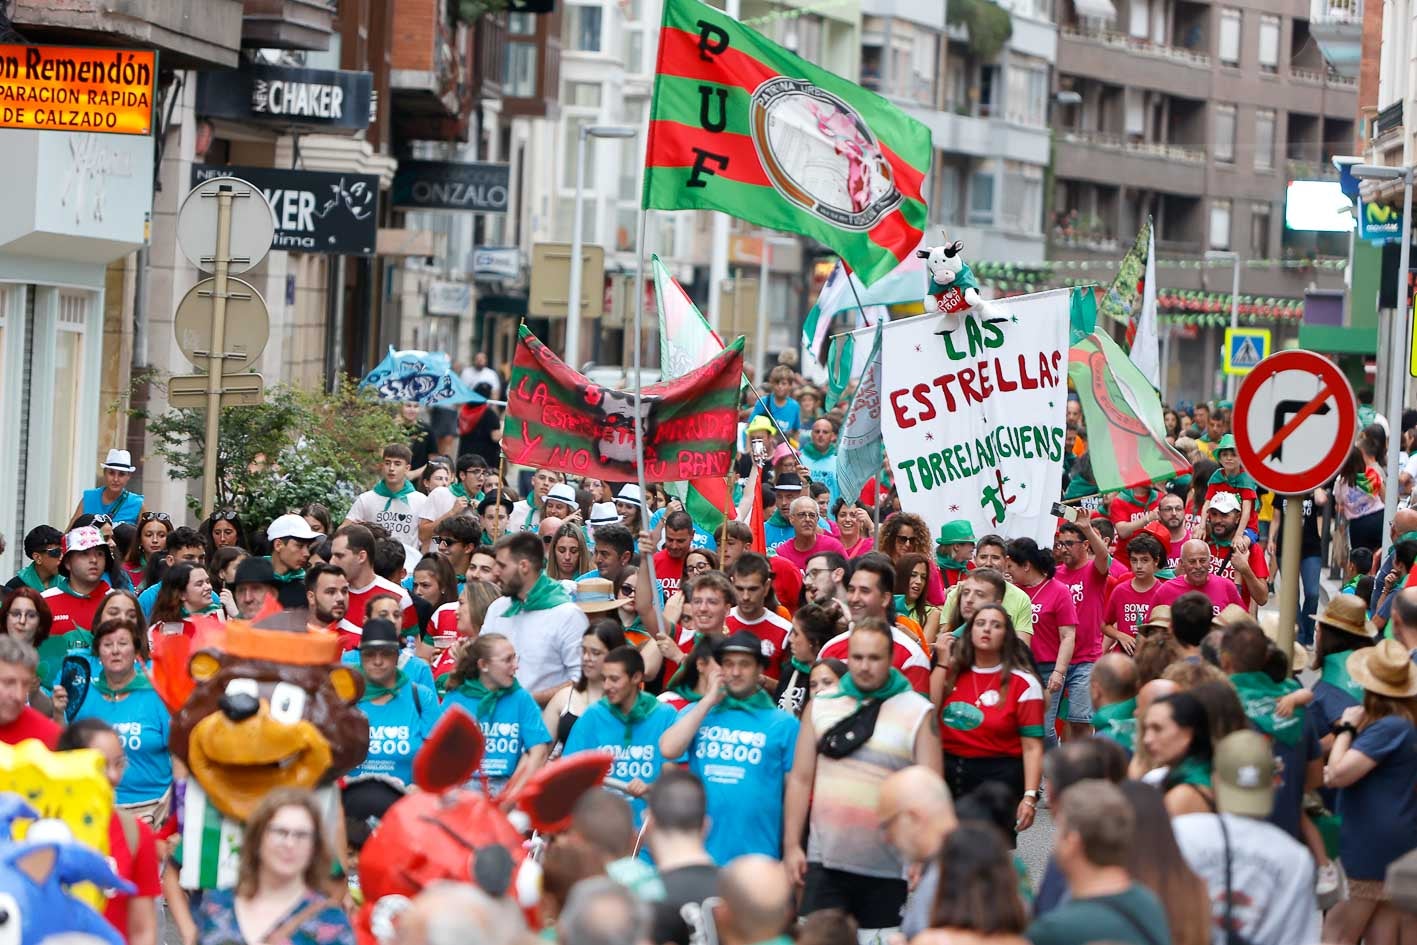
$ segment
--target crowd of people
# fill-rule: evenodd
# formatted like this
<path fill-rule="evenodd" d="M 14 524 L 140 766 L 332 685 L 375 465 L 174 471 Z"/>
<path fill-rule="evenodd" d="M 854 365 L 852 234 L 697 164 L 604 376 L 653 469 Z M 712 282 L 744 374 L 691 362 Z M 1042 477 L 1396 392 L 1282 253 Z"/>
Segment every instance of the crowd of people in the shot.
<path fill-rule="evenodd" d="M 1417 509 L 1403 508 L 1382 536 L 1386 420 L 1370 416 L 1335 483 L 1276 503 L 1241 467 L 1224 402 L 1166 410 L 1167 438 L 1192 464 L 1188 476 L 1099 497 L 1078 402 L 1068 402 L 1067 457 L 1058 491 L 1068 501 L 1051 546 L 950 521 L 938 533 L 901 505 L 887 465 L 860 495 L 841 495 L 835 470 L 841 410 L 782 363 L 768 376 L 770 396 L 744 405 L 736 495 L 758 464 L 763 524 L 695 520 L 669 484 L 621 484 L 508 466 L 498 452 L 496 409 L 480 406 L 412 423 L 413 441 L 383 448 L 377 481 L 340 516 L 318 502 L 259 523 L 223 509 L 191 528 L 131 490 L 132 457 L 115 449 L 67 522 L 32 526 L 0 611 L 0 741 L 100 751 L 117 800 L 109 852 L 137 892 L 109 900 L 107 916 L 133 945 L 156 945 L 161 901 L 183 943 L 350 943 L 360 848 L 378 817 L 351 818 L 334 834 L 309 792 L 272 791 L 247 821 L 235 888 L 194 895 L 180 884 L 173 806 L 187 773 L 170 751 L 171 716 L 150 680 L 153 648 L 203 619 L 256 621 L 295 610 L 306 634 L 332 635 L 365 684 L 358 708 L 370 721 L 369 751 L 342 787 L 377 779 L 408 790 L 418 749 L 453 705 L 482 726 L 486 751 L 467 789 L 509 797 L 552 760 L 594 750 L 614 755 L 606 789 L 581 797 L 569 828 L 544 846 L 543 934 L 568 944 L 870 942 L 1186 945 L 1396 942 L 1417 938 L 1417 920 L 1387 871 L 1417 846 L 1417 577 Z M 470 886 L 430 886 L 398 920 L 398 942 L 529 941 L 525 916 L 505 900 Z M 1272 607 L 1281 505 L 1302 501 L 1303 554 L 1298 644 L 1281 652 Z M 1051 829 L 1043 875 L 1031 876 L 1017 850 L 1039 829 Z M 1321 571 L 1331 557 L 1347 567 L 1344 588 L 1321 604 Z M 482 360 L 471 379 L 492 394 L 503 381 Z"/>

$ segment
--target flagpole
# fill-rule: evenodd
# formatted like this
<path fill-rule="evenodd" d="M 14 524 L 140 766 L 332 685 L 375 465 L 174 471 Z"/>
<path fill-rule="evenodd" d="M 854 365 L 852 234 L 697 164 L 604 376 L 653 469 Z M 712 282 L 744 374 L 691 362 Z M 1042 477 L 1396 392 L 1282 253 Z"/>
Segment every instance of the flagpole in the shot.
<path fill-rule="evenodd" d="M 866 318 L 863 306 L 855 286 L 855 278 L 844 260 L 838 253 L 838 259 L 846 274 L 847 282 L 858 307 L 859 322 L 865 323 Z M 882 524 L 881 520 L 883 495 L 880 480 L 880 470 L 876 475 L 877 496 L 876 509 L 877 516 L 875 536 L 879 536 Z M 877 350 L 877 356 L 881 357 L 881 353 Z M 883 470 L 884 468 L 884 450 L 883 452 Z M 848 387 L 851 382 L 848 377 Z"/>
<path fill-rule="evenodd" d="M 644 294 L 647 222 L 648 209 L 641 207 L 639 217 L 637 243 L 637 262 L 634 295 L 634 382 L 635 402 L 634 425 L 637 480 L 641 496 L 641 512 L 644 517 L 643 526 L 647 531 L 649 522 L 646 485 L 642 397 L 642 383 Z M 659 596 L 657 579 L 654 570 L 653 554 L 644 556 L 640 566 L 647 569 L 651 585 Z"/>

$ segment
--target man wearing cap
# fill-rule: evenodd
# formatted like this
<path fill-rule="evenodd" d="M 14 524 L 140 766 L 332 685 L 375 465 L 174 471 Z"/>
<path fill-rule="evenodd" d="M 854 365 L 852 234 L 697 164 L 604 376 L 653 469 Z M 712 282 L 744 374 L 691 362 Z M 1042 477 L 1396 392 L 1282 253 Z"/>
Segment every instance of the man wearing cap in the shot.
<path fill-rule="evenodd" d="M 380 775 L 392 778 L 405 785 L 412 784 L 413 758 L 430 733 L 440 714 L 438 699 L 431 689 L 413 682 L 399 665 L 401 646 L 399 630 L 391 621 L 373 617 L 365 623 L 358 647 L 359 668 L 365 680 L 364 694 L 357 706 L 369 720 L 369 746 L 366 758 L 349 776 Z"/>
<path fill-rule="evenodd" d="M 1264 548 L 1246 536 L 1239 533 L 1241 523 L 1240 502 L 1234 493 L 1220 492 L 1211 500 L 1207 512 L 1207 525 L 1212 572 L 1237 585 L 1244 605 L 1248 609 L 1266 604 L 1269 594 L 1268 586 L 1269 570 Z"/>
<path fill-rule="evenodd" d="M 71 531 L 65 535 L 61 547 L 59 574 L 52 587 L 43 592 L 43 598 L 54 615 L 49 638 L 64 637 L 66 651 L 82 650 L 90 644 L 94 617 L 103 598 L 112 588 L 103 577 L 111 562 L 111 551 L 98 528 L 86 526 Z"/>
<path fill-rule="evenodd" d="M 278 591 L 281 586 L 277 581 L 270 561 L 264 558 L 252 556 L 244 559 L 238 564 L 231 586 L 239 617 L 244 620 L 255 620 L 273 600 L 282 609 L 287 609 L 278 601 Z"/>
<path fill-rule="evenodd" d="M 817 554 L 836 553 L 845 556 L 845 550 L 840 541 L 821 529 L 819 524 L 820 508 L 814 500 L 799 493 L 798 497 L 792 500 L 789 507 L 789 519 L 793 532 L 792 537 L 776 546 L 773 550 L 776 555 L 784 558 L 800 570 L 805 568 L 808 561 Z"/>
<path fill-rule="evenodd" d="M 1183 545 L 1177 576 L 1163 584 L 1152 600 L 1152 607 L 1161 604 L 1172 605 L 1180 595 L 1195 591 L 1205 595 L 1211 602 L 1214 614 L 1218 614 L 1228 604 L 1243 605 L 1243 601 L 1234 581 L 1216 575 L 1212 569 L 1212 552 L 1207 543 L 1199 539 L 1190 539 Z"/>
<path fill-rule="evenodd" d="M 552 470 L 539 468 L 534 473 L 531 481 L 532 487 L 528 498 L 515 502 L 507 524 L 508 532 L 527 531 L 534 531 L 539 524 L 542 514 L 542 504 L 552 487 L 561 482 L 563 477 L 560 473 Z"/>
<path fill-rule="evenodd" d="M 128 490 L 127 486 L 136 468 L 132 463 L 130 451 L 121 449 L 110 449 L 102 466 L 104 481 L 104 486 L 84 490 L 79 503 L 70 519 L 70 524 L 82 514 L 107 515 L 114 524 L 125 523 L 136 525 L 143 508 L 144 496 Z"/>
<path fill-rule="evenodd" d="M 968 520 L 959 519 L 945 522 L 936 541 L 936 561 L 946 588 L 953 588 L 974 565 L 972 560 L 976 541 L 971 524 Z"/>
<path fill-rule="evenodd" d="M 59 567 L 62 551 L 61 546 L 63 534 L 50 525 L 40 525 L 31 529 L 25 536 L 23 544 L 24 553 L 29 562 L 4 587 L 5 592 L 12 592 L 22 587 L 29 587 L 41 594 L 54 585 L 59 573 Z"/>
<path fill-rule="evenodd" d="M 271 544 L 270 564 L 280 603 L 283 609 L 297 609 L 306 606 L 305 587 L 305 569 L 310 557 L 311 543 L 322 537 L 313 530 L 303 516 L 292 513 L 278 516 L 267 528 L 267 537 Z"/>
<path fill-rule="evenodd" d="M 778 708 L 760 683 L 768 662 L 758 638 L 744 629 L 721 639 L 715 649 L 716 661 L 709 664 L 706 695 L 682 710 L 674 724 L 658 740 L 663 757 L 687 763 L 690 771 L 703 781 L 707 794 L 710 829 L 705 845 L 716 862 L 724 864 L 741 855 L 754 853 L 776 858 L 782 852 L 782 804 L 787 776 L 792 767 L 798 727 L 797 718 Z"/>
<path fill-rule="evenodd" d="M 812 481 L 826 486 L 829 492 L 828 505 L 835 502 L 839 496 L 836 474 L 837 460 L 837 422 L 830 417 L 822 415 L 813 421 L 810 430 L 810 436 L 802 441 L 799 448 L 801 458 Z"/>
<path fill-rule="evenodd" d="M 1313 859 L 1304 845 L 1266 821 L 1274 805 L 1275 760 L 1263 735 L 1244 729 L 1227 735 L 1215 746 L 1212 783 L 1218 813 L 1193 813 L 1171 819 L 1177 843 L 1189 866 L 1206 882 L 1212 903 L 1214 941 L 1226 942 L 1228 929 L 1250 945 L 1288 945 L 1321 941 Z"/>

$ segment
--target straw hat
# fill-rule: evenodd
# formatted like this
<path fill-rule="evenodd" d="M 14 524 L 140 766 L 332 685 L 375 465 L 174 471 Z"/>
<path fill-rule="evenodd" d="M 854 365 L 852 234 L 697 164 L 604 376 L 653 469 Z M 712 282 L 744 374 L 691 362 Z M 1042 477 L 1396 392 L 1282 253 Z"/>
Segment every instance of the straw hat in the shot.
<path fill-rule="evenodd" d="M 1243 606 L 1231 603 L 1227 605 L 1217 614 L 1213 617 L 1211 625 L 1213 629 L 1224 629 L 1242 621 L 1251 619 L 1249 611 Z"/>
<path fill-rule="evenodd" d="M 1354 594 L 1346 593 L 1338 595 L 1327 602 L 1321 613 L 1314 618 L 1316 623 L 1344 633 L 1370 639 L 1376 635 L 1376 629 L 1366 620 L 1366 607 L 1361 598 Z"/>
<path fill-rule="evenodd" d="M 1277 642 L 1279 621 L 1278 614 L 1272 611 L 1261 611 L 1257 622 L 1265 635 L 1271 642 Z M 1296 640 L 1293 644 L 1291 652 L 1291 672 L 1297 673 L 1309 668 L 1310 656 L 1309 650 Z"/>
<path fill-rule="evenodd" d="M 1384 639 L 1374 646 L 1353 651 L 1347 661 L 1346 666 L 1351 678 L 1367 691 L 1394 698 L 1405 698 L 1417 695 L 1417 665 L 1413 664 L 1408 649 L 1396 640 Z"/>
<path fill-rule="evenodd" d="M 616 598 L 615 593 L 615 586 L 613 582 L 602 578 L 583 578 L 575 584 L 573 599 L 577 606 L 585 613 L 598 613 L 615 609 L 628 602 L 628 598 Z"/>
<path fill-rule="evenodd" d="M 1158 628 L 1167 631 L 1171 630 L 1172 620 L 1170 605 L 1162 604 L 1153 607 L 1145 620 L 1137 624 L 1137 629 L 1148 628 Z"/>

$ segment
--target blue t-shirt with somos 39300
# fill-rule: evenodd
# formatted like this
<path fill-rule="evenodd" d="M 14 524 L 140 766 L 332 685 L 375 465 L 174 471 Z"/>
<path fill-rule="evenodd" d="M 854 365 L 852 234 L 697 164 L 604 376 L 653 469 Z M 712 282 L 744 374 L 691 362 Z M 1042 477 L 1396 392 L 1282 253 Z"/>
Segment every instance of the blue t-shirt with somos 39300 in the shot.
<path fill-rule="evenodd" d="M 659 737 L 678 719 L 675 710 L 666 703 L 661 703 L 646 717 L 632 724 L 627 735 L 625 723 L 611 713 L 603 699 L 585 711 L 572 729 L 563 751 L 563 757 L 587 750 L 603 750 L 612 753 L 615 759 L 608 778 L 627 783 L 637 779 L 649 784 L 656 780 L 666 761 L 659 749 Z M 646 803 L 644 798 L 627 797 L 634 813 L 637 829 L 642 822 Z"/>
<path fill-rule="evenodd" d="M 446 693 L 443 704 L 444 712 L 452 705 L 459 706 L 476 720 L 483 733 L 486 747 L 480 769 L 473 779 L 473 786 L 480 785 L 480 775 L 486 775 L 490 793 L 497 794 L 514 773 L 519 762 L 528 749 L 551 742 L 551 736 L 544 723 L 540 709 L 531 695 L 526 689 L 518 688 L 497 700 L 485 715 L 477 713 L 477 701 L 457 690 Z"/>
<path fill-rule="evenodd" d="M 137 804 L 154 800 L 162 796 L 172 784 L 172 763 L 168 748 L 171 715 L 156 691 L 150 687 L 131 689 L 124 697 L 111 701 L 103 696 L 96 687 L 91 686 L 74 719 L 98 718 L 113 727 L 123 747 L 127 761 L 127 768 L 115 794 L 118 804 Z"/>
<path fill-rule="evenodd" d="M 349 776 L 382 775 L 394 778 L 406 785 L 412 784 L 413 759 L 428 737 L 441 714 L 441 707 L 431 687 L 410 682 L 399 689 L 392 699 L 381 705 L 365 699 L 357 705 L 369 721 L 369 743 L 366 758 Z"/>

